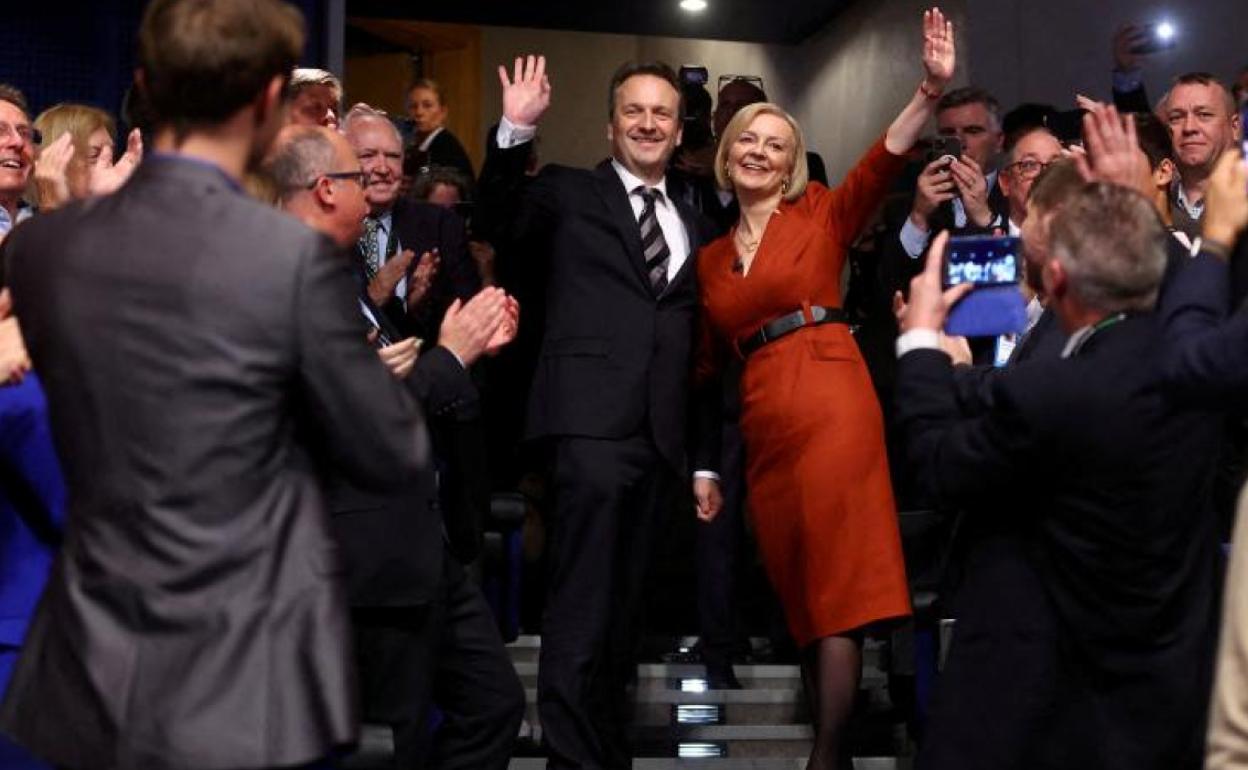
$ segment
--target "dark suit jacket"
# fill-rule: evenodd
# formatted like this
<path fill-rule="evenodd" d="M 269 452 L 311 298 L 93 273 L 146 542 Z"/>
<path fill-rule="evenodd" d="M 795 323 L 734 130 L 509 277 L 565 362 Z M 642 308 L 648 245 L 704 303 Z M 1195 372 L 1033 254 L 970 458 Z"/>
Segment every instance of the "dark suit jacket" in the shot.
<path fill-rule="evenodd" d="M 449 167 L 460 171 L 471 184 L 475 182 L 476 174 L 469 157 L 459 140 L 448 130 L 443 129 L 432 141 L 427 151 L 425 165 Z"/>
<path fill-rule="evenodd" d="M 695 257 L 704 240 L 704 227 L 695 214 L 676 202 L 690 239 L 691 255 L 659 299 L 655 299 L 645 271 L 638 224 L 619 176 L 607 160 L 592 171 L 549 165 L 529 184 L 523 174 L 529 147 L 497 148 L 493 130 L 479 189 L 480 208 L 476 220 L 495 242 L 506 244 L 500 253 L 545 256 L 548 261 L 546 328 L 531 394 L 527 431 L 529 437 L 575 436 L 614 439 L 650 432 L 660 452 L 675 468 L 683 465 L 694 319 L 697 308 Z"/>
<path fill-rule="evenodd" d="M 1248 386 L 1248 313 L 1230 314 L 1233 308 L 1230 270 L 1226 262 L 1208 253 L 1201 253 L 1176 274 L 1172 284 L 1164 294 L 1159 311 L 1163 317 L 1164 337 L 1161 354 L 1168 388 L 1176 395 L 1195 403 L 1234 411 L 1242 415 L 1248 406 L 1244 395 Z"/>
<path fill-rule="evenodd" d="M 436 342 L 444 312 L 456 297 L 466 302 L 481 289 L 480 276 L 466 248 L 465 223 L 454 211 L 422 202 L 402 198 L 395 202 L 392 212 L 393 227 L 401 248 L 414 251 L 413 269 L 424 252 L 439 249 L 440 265 L 428 292 L 415 307 L 404 309 L 403 304 L 397 297 L 389 298 L 383 308 L 392 323 L 406 336 L 418 336 L 432 346 Z M 362 268 L 362 255 L 357 253 L 357 270 Z"/>
<path fill-rule="evenodd" d="M 397 493 L 381 494 L 358 487 L 337 476 L 328 488 L 334 535 L 343 551 L 348 599 L 352 607 L 409 606 L 425 603 L 434 598 L 441 583 L 445 546 L 443 511 L 447 512 L 445 525 L 462 558 L 471 559 L 470 545 L 478 539 L 483 507 L 488 506 L 488 482 L 479 477 L 484 449 L 483 437 L 474 425 L 479 419 L 478 394 L 470 376 L 447 349 L 439 346 L 421 354 L 406 382 L 428 417 L 438 465 L 443 466 L 439 485 L 429 473 Z M 440 500 L 437 487 L 448 491 Z"/>
<path fill-rule="evenodd" d="M 65 767 L 240 768 L 303 764 L 356 737 L 358 719 L 341 567 L 313 457 L 321 454 L 362 487 L 383 490 L 405 486 L 428 462 L 428 443 L 419 409 L 360 340 L 360 321 L 347 268 L 322 235 L 248 198 L 216 168 L 192 160 L 149 156 L 122 190 L 36 218 L 14 231 L 2 246 L 16 309 L 45 389 L 70 501 L 67 533 L 0 714 L 0 727 L 37 754 Z"/>
<path fill-rule="evenodd" d="M 938 502 L 967 509 L 970 516 L 995 517 L 1033 577 L 1018 582 L 1030 589 L 960 615 L 950 659 L 983 638 L 998 640 L 978 652 L 1011 655 L 1017 646 L 1032 644 L 1032 660 L 1016 660 L 1017 682 L 990 681 L 975 676 L 992 655 L 970 662 L 962 655 L 943 684 L 962 703 L 999 699 L 999 688 L 1035 685 L 994 714 L 995 723 L 1028 730 L 996 734 L 955 715 L 952 731 L 969 737 L 963 760 L 997 754 L 996 767 L 1195 768 L 1199 766 L 1217 607 L 1218 551 L 1208 497 L 1213 456 L 1220 435 L 1217 417 L 1185 409 L 1161 392 L 1162 375 L 1155 349 L 1160 332 L 1155 316 L 1134 317 L 1095 333 L 1072 360 L 1028 362 L 997 379 L 992 409 L 976 417 L 962 417 L 955 402 L 949 358 L 938 351 L 913 351 L 899 362 L 897 413 L 920 485 Z M 1011 627 L 1020 614 L 1032 618 L 1031 630 L 1041 639 L 997 635 L 995 623 Z"/>

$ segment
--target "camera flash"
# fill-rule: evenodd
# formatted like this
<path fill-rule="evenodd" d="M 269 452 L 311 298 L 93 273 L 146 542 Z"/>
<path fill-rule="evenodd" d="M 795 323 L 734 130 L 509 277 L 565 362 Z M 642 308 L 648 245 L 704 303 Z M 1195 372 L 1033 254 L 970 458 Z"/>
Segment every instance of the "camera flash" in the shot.
<path fill-rule="evenodd" d="M 1155 31 L 1158 38 L 1163 41 L 1169 41 L 1174 38 L 1176 31 L 1174 25 L 1167 21 L 1157 24 Z"/>

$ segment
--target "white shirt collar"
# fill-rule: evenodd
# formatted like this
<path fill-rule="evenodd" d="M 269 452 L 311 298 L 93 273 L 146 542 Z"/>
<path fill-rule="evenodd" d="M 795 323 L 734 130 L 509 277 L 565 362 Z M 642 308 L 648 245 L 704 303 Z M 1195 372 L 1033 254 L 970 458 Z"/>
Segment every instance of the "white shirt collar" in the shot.
<path fill-rule="evenodd" d="M 1175 179 L 1174 184 L 1176 191 L 1176 201 L 1192 219 L 1200 219 L 1203 214 L 1204 208 L 1204 199 L 1196 203 L 1190 202 L 1185 189 L 1180 179 Z"/>
<path fill-rule="evenodd" d="M 1061 358 L 1066 359 L 1070 358 L 1092 334 L 1095 328 L 1093 325 L 1086 325 L 1076 330 L 1069 336 L 1061 353 Z"/>
<path fill-rule="evenodd" d="M 438 127 L 425 138 L 418 147 L 419 151 L 423 152 L 427 152 L 433 141 L 439 134 L 445 130 L 444 127 Z"/>
<path fill-rule="evenodd" d="M 616 159 L 612 158 L 611 162 L 613 168 L 619 177 L 629 195 L 638 187 L 646 187 L 657 190 L 662 194 L 662 200 L 665 201 L 669 200 L 666 188 L 666 178 L 661 179 L 656 185 L 649 185 L 633 174 L 627 169 Z"/>

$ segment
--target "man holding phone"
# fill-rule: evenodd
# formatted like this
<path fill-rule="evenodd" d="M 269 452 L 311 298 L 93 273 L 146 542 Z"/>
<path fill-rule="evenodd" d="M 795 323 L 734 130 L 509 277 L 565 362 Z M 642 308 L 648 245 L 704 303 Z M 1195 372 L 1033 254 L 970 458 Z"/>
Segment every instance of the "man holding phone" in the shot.
<path fill-rule="evenodd" d="M 938 137 L 925 167 L 918 180 L 914 201 L 896 239 L 907 257 L 915 261 L 923 254 L 932 233 L 945 229 L 990 228 L 1003 222 L 1007 203 L 997 182 L 995 161 L 1003 146 L 999 103 L 992 95 L 975 86 L 952 90 L 941 98 L 937 114 Z"/>

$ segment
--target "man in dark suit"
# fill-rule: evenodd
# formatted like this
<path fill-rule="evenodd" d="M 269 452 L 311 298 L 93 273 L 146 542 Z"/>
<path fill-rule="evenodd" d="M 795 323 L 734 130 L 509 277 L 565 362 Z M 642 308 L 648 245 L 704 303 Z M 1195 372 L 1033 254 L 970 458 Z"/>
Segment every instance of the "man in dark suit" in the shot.
<path fill-rule="evenodd" d="M 315 458 L 320 455 L 365 489 L 404 489 L 427 467 L 428 441 L 418 407 L 359 341 L 360 327 L 347 271 L 323 236 L 244 196 L 239 181 L 282 127 L 284 83 L 303 49 L 303 19 L 291 6 L 273 0 L 155 1 L 147 7 L 139 34 L 138 84 L 157 119 L 155 151 L 116 194 L 34 218 L 7 237 L 1 254 L 34 363 L 46 390 L 70 500 L 67 532 L 0 713 L 0 727 L 35 753 L 65 768 L 130 767 L 177 770 L 282 767 L 312 762 L 356 738 L 358 727 L 346 605 Z"/>
<path fill-rule="evenodd" d="M 919 768 L 1197 768 L 1200 764 L 1216 614 L 1218 548 L 1207 494 L 1220 427 L 1215 416 L 1185 407 L 1163 393 L 1160 360 L 1153 354 L 1160 327 L 1151 309 L 1166 265 L 1165 230 L 1149 202 L 1136 191 L 1098 182 L 1082 189 L 1054 219 L 1043 279 L 1051 307 L 1069 336 L 1060 361 L 1021 364 L 997 380 L 992 407 L 975 415 L 958 411 L 948 357 L 933 346 L 949 307 L 969 286 L 942 292 L 940 251 L 945 235 L 936 239 L 924 273 L 914 280 L 899 340 L 898 414 L 919 485 L 936 501 L 1000 519 L 1002 541 L 1018 558 L 1009 594 L 984 586 L 959 598 L 958 623 L 919 759 Z"/>
<path fill-rule="evenodd" d="M 404 148 L 397 128 L 385 114 L 358 104 L 348 112 L 342 127 L 368 177 L 365 191 L 370 210 L 360 242 L 358 270 L 362 271 L 371 298 L 404 336 L 416 336 L 432 343 L 436 341 L 443 315 L 454 300 L 468 301 L 481 287 L 481 279 L 466 249 L 464 221 L 451 210 L 399 197 Z"/>
<path fill-rule="evenodd" d="M 406 381 L 429 418 L 435 456 L 443 473 L 399 494 L 379 495 L 336 475 L 328 489 L 334 535 L 343 549 L 349 603 L 352 609 L 365 719 L 393 726 L 396 767 L 506 768 L 523 711 L 524 693 L 484 598 L 448 545 L 444 532 L 467 531 L 460 544 L 464 557 L 471 558 L 472 538 L 489 502 L 478 394 L 467 369 L 480 355 L 505 345 L 515 333 L 512 305 L 502 291 L 489 288 L 461 308 L 457 302 L 446 314 L 439 343 L 418 354 L 414 338 L 384 346 L 379 353 L 395 375 Z M 341 135 L 324 128 L 298 128 L 284 130 L 269 160 L 270 173 L 280 192 L 282 209 L 330 237 L 345 254 L 358 241 L 368 209 L 364 196 L 363 172 L 351 146 Z M 429 706 L 436 702 L 444 717 L 434 742 L 429 737 Z M 362 292 L 361 338 L 378 316 Z"/>
<path fill-rule="evenodd" d="M 627 767 L 625 683 L 632 667 L 641 589 L 653 538 L 684 468 L 684 432 L 697 295 L 694 259 L 703 238 L 690 212 L 665 194 L 665 166 L 680 138 L 680 92 L 674 71 L 662 64 L 624 65 L 610 83 L 608 132 L 613 156 L 592 171 L 549 165 L 527 185 L 524 170 L 530 141 L 551 100 L 543 56 L 516 61 L 513 81 L 502 67 L 503 119 L 491 138 L 480 186 L 478 220 L 504 253 L 546 257 L 548 312 L 528 415 L 528 437 L 549 439 L 554 453 L 555 510 L 549 542 L 550 574 L 539 674 L 539 711 L 552 767 Z"/>

